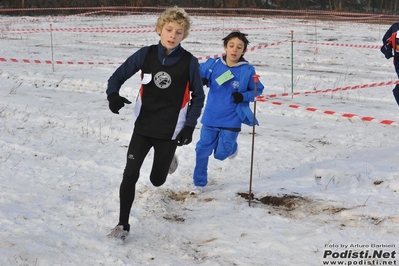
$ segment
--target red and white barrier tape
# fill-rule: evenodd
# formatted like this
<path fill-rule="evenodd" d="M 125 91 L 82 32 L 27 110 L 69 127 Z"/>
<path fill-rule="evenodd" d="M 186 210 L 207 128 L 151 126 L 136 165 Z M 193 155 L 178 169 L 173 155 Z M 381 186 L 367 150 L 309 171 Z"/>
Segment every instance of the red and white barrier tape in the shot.
<path fill-rule="evenodd" d="M 122 64 L 122 62 L 114 63 L 116 62 L 101 62 L 85 61 L 87 62 L 79 61 L 63 61 L 58 60 L 54 61 L 54 64 L 59 65 L 107 65 Z M 12 58 L 8 59 L 0 57 L 0 62 L 24 63 L 31 64 L 31 63 L 36 64 L 53 64 L 53 61 L 49 60 L 28 59 L 20 59 Z"/>
<path fill-rule="evenodd" d="M 297 109 L 301 108 L 305 110 L 305 111 L 314 112 L 312 113 L 319 111 L 324 114 L 329 115 L 338 115 L 341 117 L 350 119 L 353 118 L 358 118 L 362 121 L 369 122 L 378 122 L 379 124 L 386 125 L 394 125 L 399 126 L 399 124 L 397 121 L 385 119 L 383 120 L 379 120 L 373 117 L 369 116 L 360 116 L 356 114 L 348 113 L 338 113 L 334 111 L 328 110 L 320 110 L 316 108 L 312 107 L 302 107 L 298 105 L 294 104 L 286 104 L 290 108 Z M 285 103 L 273 101 L 275 102 L 269 102 L 271 104 L 281 106 Z M 263 102 L 267 102 L 269 101 L 266 100 Z"/>
<path fill-rule="evenodd" d="M 312 44 L 319 45 L 332 46 L 341 47 L 360 48 L 365 48 L 376 49 L 380 49 L 381 47 L 381 45 L 369 45 L 351 44 L 343 43 L 339 44 L 337 43 L 319 42 L 312 42 L 300 40 L 292 40 L 295 42 L 300 44 L 304 43 L 305 44 Z"/>
<path fill-rule="evenodd" d="M 71 20 L 81 19 L 84 17 L 90 19 L 93 19 L 93 17 L 85 17 L 86 16 L 96 14 L 101 12 L 103 11 L 95 11 L 91 12 L 88 12 L 66 16 L 48 16 L 40 17 L 26 18 L 16 19 L 0 20 L 0 24 L 9 24 L 23 22 L 23 23 L 27 22 L 31 22 L 50 21 Z"/>
<path fill-rule="evenodd" d="M 13 58 L 7 59 L 3 57 L 0 57 L 0 62 L 27 63 L 33 63 L 40 64 L 43 62 L 47 64 L 52 61 L 48 60 L 37 60 L 23 59 L 19 60 L 15 58 Z M 252 51 L 253 51 L 267 48 L 285 43 L 291 41 L 288 39 L 276 42 L 263 44 L 251 47 L 247 50 Z M 61 64 L 72 65 L 76 64 L 80 65 L 91 64 L 89 65 L 98 64 L 102 64 L 100 65 L 109 64 L 121 64 L 119 63 L 110 62 L 104 63 L 106 62 L 100 62 L 96 63 L 92 62 L 87 63 L 83 62 L 74 63 L 73 61 L 69 61 L 64 63 L 61 61 L 57 61 L 57 64 Z M 338 45 L 340 46 L 360 48 L 378 48 L 381 46 L 365 45 L 355 45 L 348 44 L 344 45 Z M 198 59 L 200 61 L 206 60 L 210 58 L 216 58 L 223 55 L 224 54 L 214 54 L 216 55 L 199 56 Z M 151 32 L 154 30 L 133 30 L 135 31 L 130 31 L 133 32 Z M 299 43 L 305 43 L 302 41 L 295 41 Z M 122 31 L 126 31 L 124 30 L 119 30 Z M 337 45 L 332 45 L 335 46 L 339 46 Z M 50 29 L 47 30 L 50 31 Z M 327 44 L 330 45 L 332 44 Z"/>
<path fill-rule="evenodd" d="M 53 29 L 47 28 L 49 29 L 15 29 L 7 31 L 2 31 L 3 33 L 18 34 L 29 34 L 33 33 L 52 32 L 71 32 L 75 33 L 80 32 L 78 33 L 86 32 L 90 33 L 94 32 L 109 33 L 146 33 L 155 32 L 155 29 L 141 30 L 143 29 L 134 29 L 112 28 L 51 28 Z"/>
<path fill-rule="evenodd" d="M 384 86 L 388 86 L 396 84 L 399 84 L 399 80 L 395 80 L 397 81 L 378 82 L 380 83 L 375 82 L 367 84 L 350 86 L 334 88 L 334 89 L 330 88 L 323 90 L 318 90 L 299 92 L 287 93 L 277 94 L 273 94 L 265 95 L 266 98 L 274 98 L 291 96 L 298 95 L 305 95 L 323 93 L 333 92 L 340 91 L 353 90 L 366 88 L 370 88 Z"/>
<path fill-rule="evenodd" d="M 155 32 L 154 26 L 151 26 L 151 29 L 146 31 L 134 29 L 130 30 L 134 27 L 112 27 L 92 28 L 40 28 L 34 29 L 30 28 L 14 29 L 2 29 L 1 32 L 5 34 L 29 34 L 47 32 L 51 32 L 49 31 L 56 32 L 93 32 L 116 33 L 132 33 Z M 192 29 L 191 32 L 200 32 L 221 31 L 233 31 L 238 29 L 236 28 L 202 28 L 198 29 Z M 248 27 L 246 28 L 239 28 L 240 31 L 249 30 L 262 30 L 272 28 L 270 27 Z M 150 27 L 149 25 L 144 27 Z"/>
<path fill-rule="evenodd" d="M 0 57 L 0 62 L 22 63 L 47 64 L 52 64 L 52 60 L 25 59 L 20 59 L 12 58 L 8 59 L 3 57 Z M 95 65 L 95 64 L 99 65 L 103 65 L 122 64 L 122 62 L 117 63 L 113 62 L 91 62 L 93 61 L 88 62 L 78 61 L 79 62 L 71 61 L 66 61 L 66 62 L 59 60 L 55 61 L 54 60 L 54 64 L 61 65 Z M 256 46 L 249 49 L 251 51 L 253 51 L 257 49 L 261 49 L 281 44 L 289 40 L 282 40 L 284 41 L 280 41 L 273 43 L 265 44 Z M 205 56 L 201 56 L 197 57 L 199 61 L 203 61 L 208 59 L 211 58 L 216 58 L 224 55 L 223 53 L 221 54 L 209 55 Z"/>

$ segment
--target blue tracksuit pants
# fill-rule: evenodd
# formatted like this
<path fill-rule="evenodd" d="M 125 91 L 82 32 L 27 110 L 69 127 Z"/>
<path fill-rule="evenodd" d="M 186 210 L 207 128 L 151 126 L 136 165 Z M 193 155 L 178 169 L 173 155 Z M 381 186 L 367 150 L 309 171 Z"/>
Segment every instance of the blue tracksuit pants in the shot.
<path fill-rule="evenodd" d="M 214 152 L 214 158 L 220 160 L 224 160 L 237 151 L 238 145 L 236 141 L 239 133 L 234 131 L 219 128 L 215 127 L 211 127 L 203 125 L 200 132 L 200 138 L 196 145 L 196 164 L 194 169 L 194 173 L 193 177 L 195 186 L 200 186 L 202 187 L 207 185 L 207 172 L 209 157 Z"/>

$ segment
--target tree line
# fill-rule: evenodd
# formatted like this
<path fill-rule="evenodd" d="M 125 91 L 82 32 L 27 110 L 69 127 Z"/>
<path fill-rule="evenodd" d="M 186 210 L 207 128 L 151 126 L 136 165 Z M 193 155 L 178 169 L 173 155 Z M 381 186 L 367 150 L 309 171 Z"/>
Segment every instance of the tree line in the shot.
<path fill-rule="evenodd" d="M 79 0 L 0 0 L 0 7 L 5 8 L 60 8 L 75 7 L 126 6 L 145 7 L 152 6 L 169 6 L 192 7 L 215 8 L 254 8 L 271 9 L 294 10 L 302 9 L 317 10 L 325 10 L 349 12 L 374 13 L 398 14 L 398 4 L 399 0 L 87 0 L 83 1 Z"/>

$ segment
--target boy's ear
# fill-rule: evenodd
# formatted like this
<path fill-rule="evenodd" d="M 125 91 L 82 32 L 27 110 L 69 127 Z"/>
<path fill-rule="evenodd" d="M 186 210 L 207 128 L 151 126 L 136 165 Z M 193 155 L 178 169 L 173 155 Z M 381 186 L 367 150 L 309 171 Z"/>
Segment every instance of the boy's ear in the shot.
<path fill-rule="evenodd" d="M 156 33 L 157 31 L 158 35 L 162 35 L 161 34 L 162 29 L 157 26 L 156 27 Z"/>

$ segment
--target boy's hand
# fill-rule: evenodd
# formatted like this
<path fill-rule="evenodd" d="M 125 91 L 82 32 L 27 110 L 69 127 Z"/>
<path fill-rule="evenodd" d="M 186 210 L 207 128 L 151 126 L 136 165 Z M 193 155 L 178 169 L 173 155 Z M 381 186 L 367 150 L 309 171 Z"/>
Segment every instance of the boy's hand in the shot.
<path fill-rule="evenodd" d="M 386 52 L 385 55 L 386 59 L 390 59 L 392 56 L 393 58 L 393 56 L 392 52 Z"/>
<path fill-rule="evenodd" d="M 234 92 L 233 94 L 232 92 L 232 96 L 234 99 L 234 103 L 239 104 L 237 103 L 242 103 L 243 101 L 243 97 L 242 93 L 238 92 Z"/>
<path fill-rule="evenodd" d="M 118 114 L 119 114 L 119 110 L 126 104 L 131 104 L 131 102 L 127 99 L 123 97 L 120 96 L 119 93 L 111 93 L 107 98 L 109 102 L 109 108 L 113 113 Z"/>
<path fill-rule="evenodd" d="M 192 142 L 192 137 L 194 129 L 194 127 L 191 127 L 185 126 L 178 134 L 176 138 L 177 144 L 178 146 L 187 145 Z"/>

